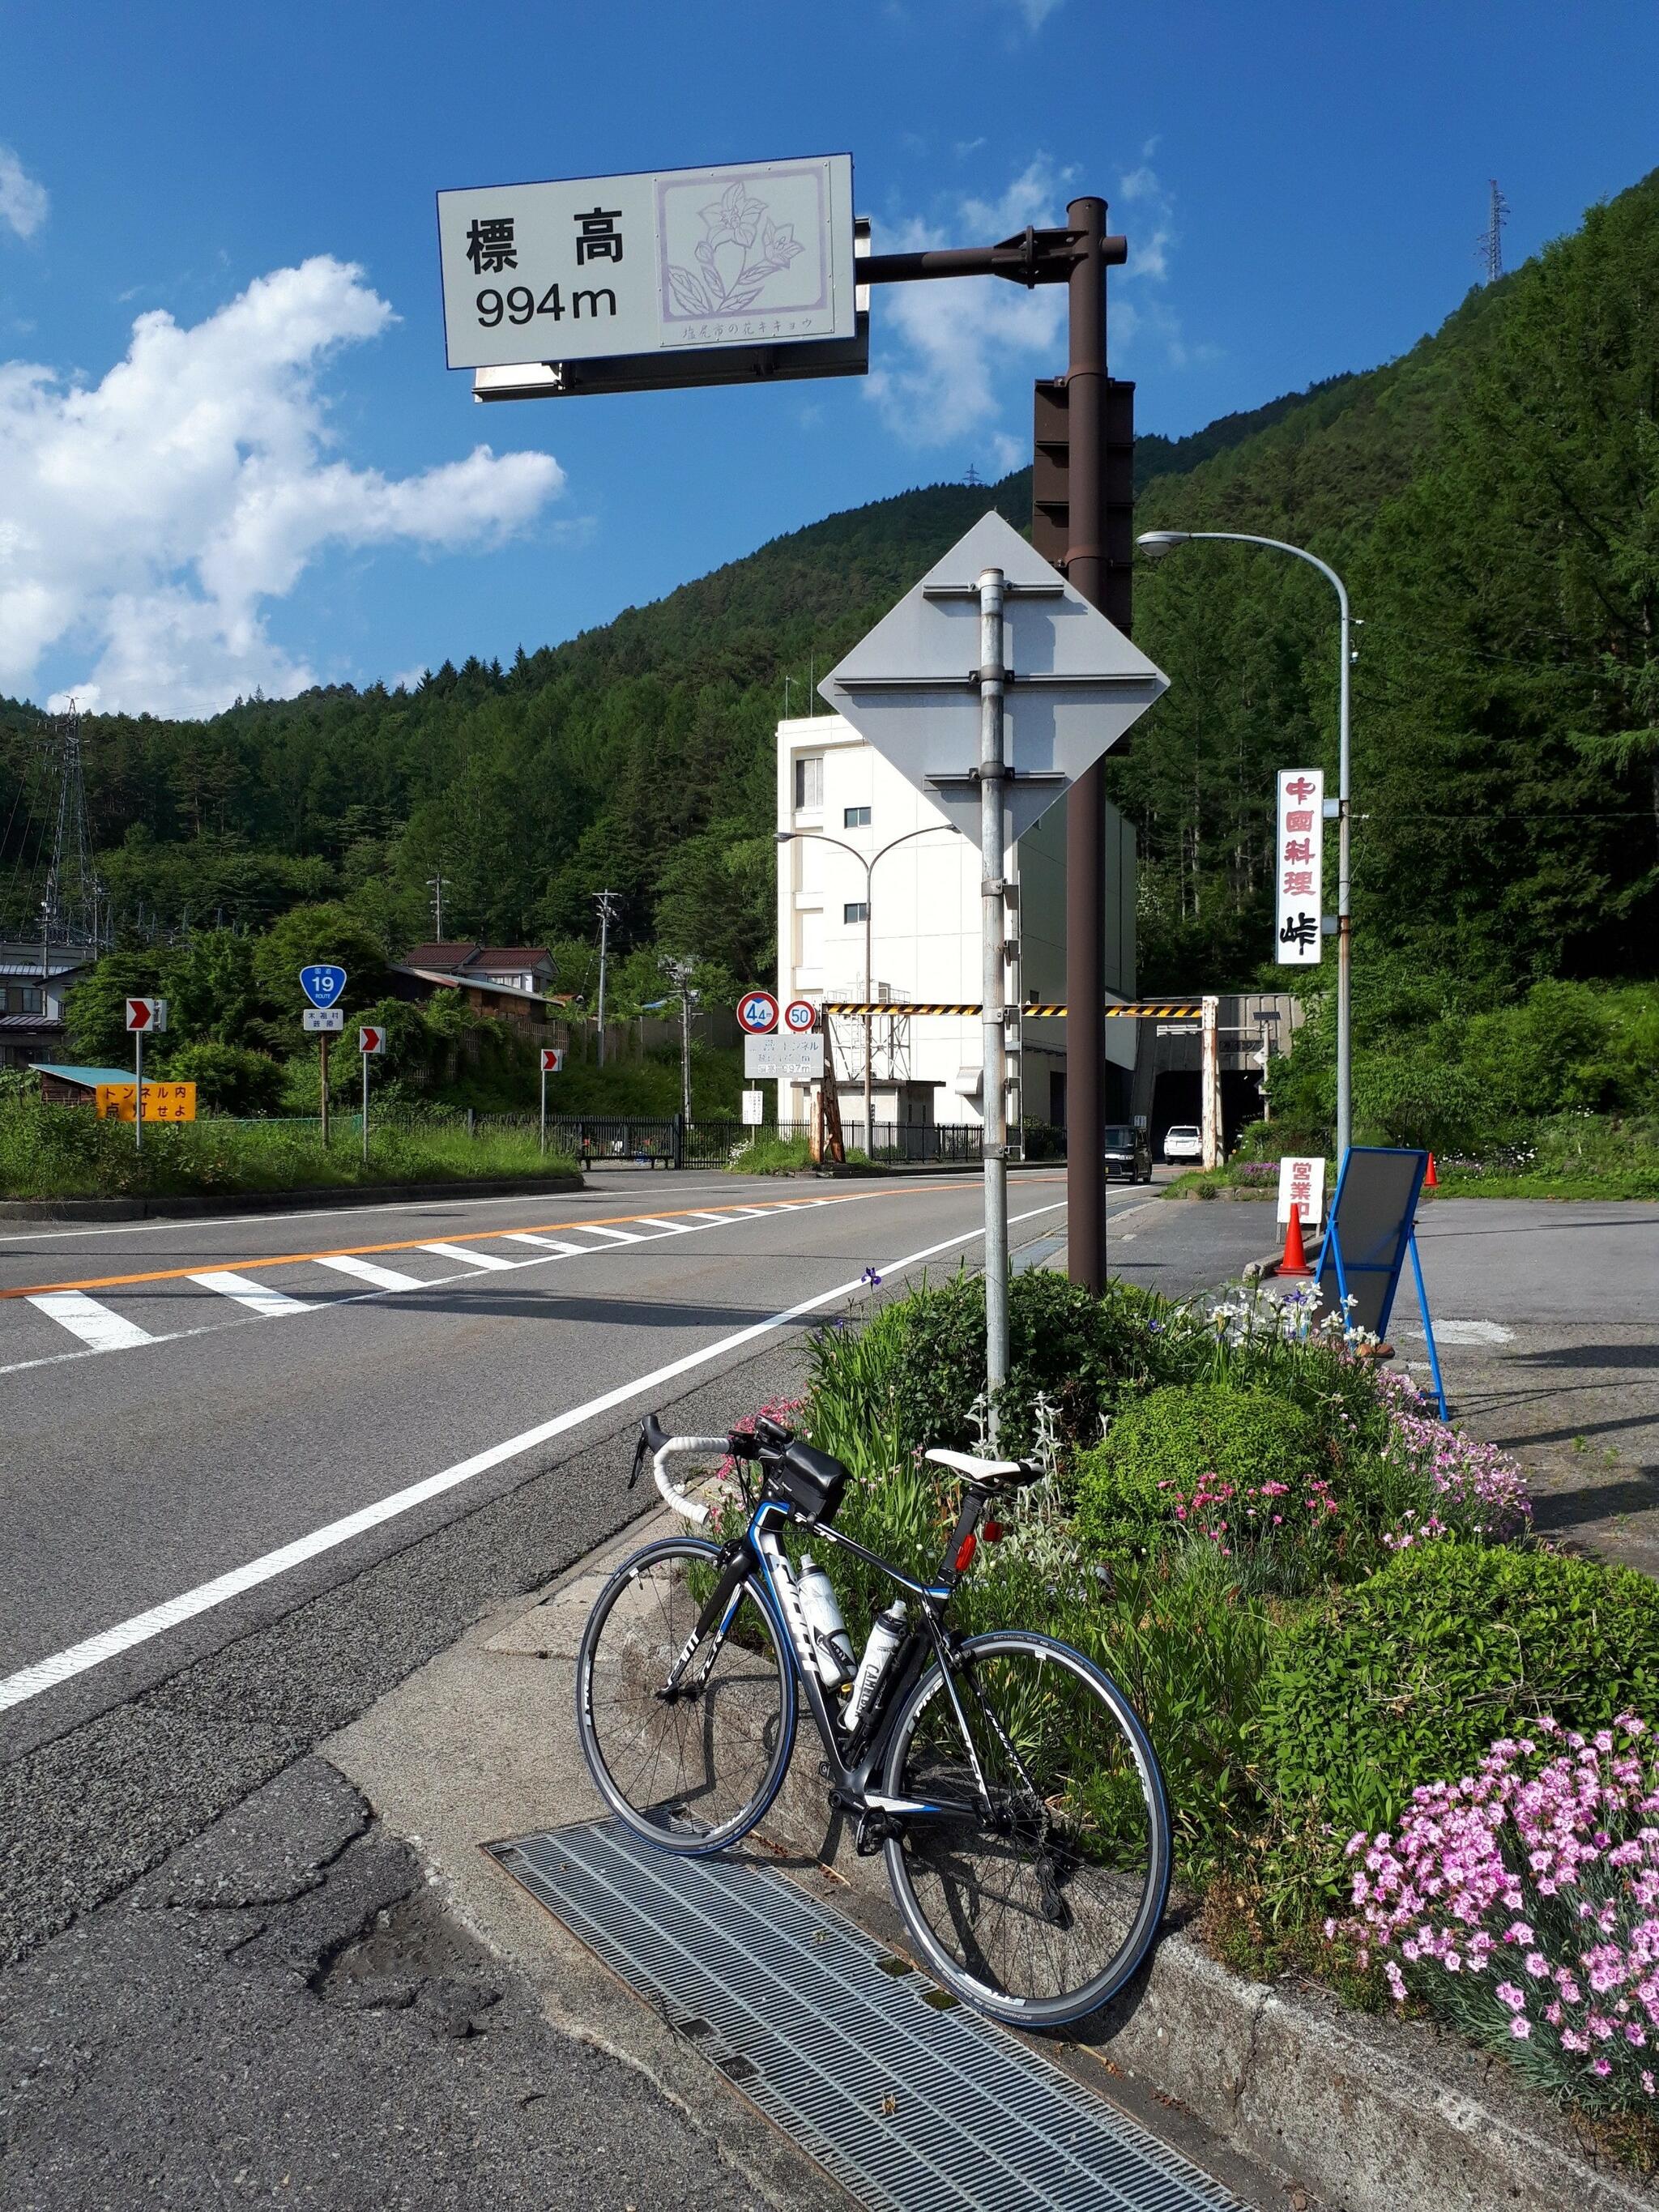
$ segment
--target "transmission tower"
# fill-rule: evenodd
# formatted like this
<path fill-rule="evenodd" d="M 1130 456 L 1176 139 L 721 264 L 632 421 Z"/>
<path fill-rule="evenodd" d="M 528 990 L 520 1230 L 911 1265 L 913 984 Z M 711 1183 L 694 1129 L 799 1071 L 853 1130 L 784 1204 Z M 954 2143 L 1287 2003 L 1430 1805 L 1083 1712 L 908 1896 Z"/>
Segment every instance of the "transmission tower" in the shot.
<path fill-rule="evenodd" d="M 970 488 L 982 488 L 985 480 L 981 477 L 975 465 L 970 462 L 962 481 L 964 486 Z"/>
<path fill-rule="evenodd" d="M 1502 194 L 1497 179 L 1490 179 L 1489 214 L 1486 228 L 1477 241 L 1475 252 L 1482 270 L 1482 283 L 1488 285 L 1498 279 L 1504 272 L 1502 245 L 1502 232 L 1509 213 L 1508 204 Z"/>
<path fill-rule="evenodd" d="M 71 699 L 67 712 L 57 718 L 53 735 L 58 788 L 52 847 L 41 907 L 42 943 L 95 951 L 102 948 L 100 887 L 93 867 L 87 821 L 80 713 Z"/>

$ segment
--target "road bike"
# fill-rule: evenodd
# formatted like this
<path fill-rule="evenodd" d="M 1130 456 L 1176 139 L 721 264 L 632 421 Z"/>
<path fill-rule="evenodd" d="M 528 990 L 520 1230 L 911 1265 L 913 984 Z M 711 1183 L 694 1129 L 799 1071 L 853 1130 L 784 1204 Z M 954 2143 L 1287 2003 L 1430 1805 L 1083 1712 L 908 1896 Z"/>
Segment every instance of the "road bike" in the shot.
<path fill-rule="evenodd" d="M 577 1722 L 585 1757 L 603 1798 L 626 1830 L 665 1851 L 702 1856 L 732 1846 L 762 1820 L 785 1780 L 803 1701 L 823 1743 L 830 1805 L 849 1819 L 860 1855 L 882 1854 L 898 1908 L 926 1965 L 951 1991 L 994 2017 L 1032 2027 L 1056 2027 L 1096 2009 L 1122 1988 L 1152 1948 L 1168 1894 L 1171 1836 L 1165 1788 L 1147 1732 L 1121 1691 L 1091 1659 L 1049 1637 L 1014 1628 L 963 1637 L 946 1619 L 952 1594 L 973 1559 L 988 1504 L 1040 1478 L 1036 1464 L 933 1449 L 927 1458 L 961 1480 L 960 1503 L 938 1572 L 930 1582 L 910 1577 L 831 1526 L 849 1477 L 842 1464 L 771 1419 L 722 1437 L 668 1435 L 653 1413 L 641 1425 L 632 1480 L 649 1460 L 660 1495 L 687 1522 L 706 1526 L 709 1510 L 671 1480 L 665 1462 L 677 1455 L 724 1457 L 736 1470 L 748 1514 L 744 1528 L 720 1543 L 686 1534 L 647 1545 L 616 1570 L 592 1607 L 577 1656 Z M 855 1656 L 827 1577 L 805 1553 L 787 1554 L 785 1533 L 847 1549 L 887 1577 L 899 1595 L 874 1620 L 862 1656 Z"/>

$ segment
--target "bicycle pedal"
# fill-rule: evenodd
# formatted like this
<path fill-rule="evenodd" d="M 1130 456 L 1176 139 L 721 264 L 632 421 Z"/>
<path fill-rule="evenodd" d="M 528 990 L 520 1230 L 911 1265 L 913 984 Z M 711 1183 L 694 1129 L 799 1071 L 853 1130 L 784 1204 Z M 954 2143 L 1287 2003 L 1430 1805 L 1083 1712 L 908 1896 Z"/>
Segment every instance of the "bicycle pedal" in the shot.
<path fill-rule="evenodd" d="M 870 1857 L 878 1855 L 891 1832 L 891 1825 L 883 1814 L 866 1811 L 860 1815 L 855 1826 L 854 1838 L 855 1855 L 860 1857 Z"/>

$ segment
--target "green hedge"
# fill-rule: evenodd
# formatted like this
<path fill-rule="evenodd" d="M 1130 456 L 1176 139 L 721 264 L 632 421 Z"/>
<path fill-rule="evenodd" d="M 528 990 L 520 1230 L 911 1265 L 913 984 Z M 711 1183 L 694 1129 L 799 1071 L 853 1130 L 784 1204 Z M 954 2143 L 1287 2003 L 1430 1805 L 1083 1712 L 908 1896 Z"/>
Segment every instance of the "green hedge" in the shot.
<path fill-rule="evenodd" d="M 1472 1774 L 1492 1742 L 1543 1713 L 1580 1729 L 1604 1725 L 1625 1710 L 1659 1713 L 1659 1585 L 1627 1570 L 1559 1555 L 1444 1541 L 1407 1551 L 1368 1580 L 1335 1594 L 1321 1609 L 1272 1638 L 1260 1723 L 1264 1771 L 1287 1825 L 1313 1833 L 1328 1825 L 1338 1850 L 1352 1832 L 1390 1827 L 1417 1784 Z"/>

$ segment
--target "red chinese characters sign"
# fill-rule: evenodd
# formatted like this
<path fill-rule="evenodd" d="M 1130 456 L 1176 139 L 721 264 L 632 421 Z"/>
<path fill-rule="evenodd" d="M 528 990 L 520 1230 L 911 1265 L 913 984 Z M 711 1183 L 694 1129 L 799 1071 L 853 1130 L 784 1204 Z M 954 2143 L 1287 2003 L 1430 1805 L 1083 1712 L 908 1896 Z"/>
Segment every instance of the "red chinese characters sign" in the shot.
<path fill-rule="evenodd" d="M 1323 825 L 1323 775 L 1319 769 L 1297 769 L 1279 774 L 1275 851 L 1276 911 L 1276 957 L 1280 964 L 1318 964 L 1322 955 L 1321 878 Z"/>

